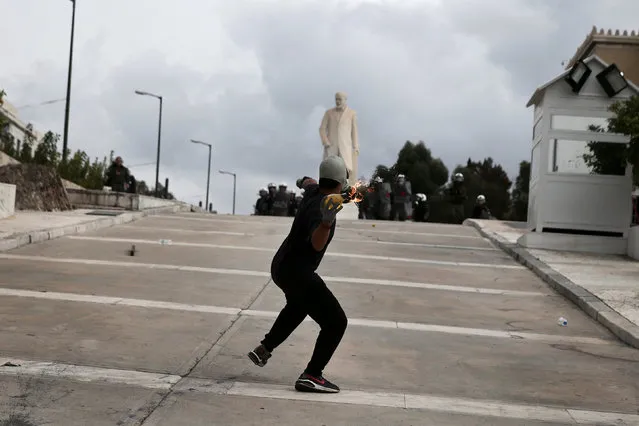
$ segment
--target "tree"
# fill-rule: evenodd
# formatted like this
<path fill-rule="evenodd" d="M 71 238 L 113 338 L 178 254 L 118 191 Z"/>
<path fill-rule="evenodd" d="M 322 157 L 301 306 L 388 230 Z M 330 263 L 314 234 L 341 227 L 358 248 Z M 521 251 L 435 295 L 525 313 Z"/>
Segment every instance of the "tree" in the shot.
<path fill-rule="evenodd" d="M 392 182 L 398 174 L 404 174 L 411 183 L 412 193 L 423 193 L 428 195 L 436 193 L 439 187 L 446 182 L 448 175 L 448 170 L 442 161 L 438 158 L 433 158 L 432 154 L 423 141 L 416 143 L 407 141 L 400 150 L 395 164 L 390 168 L 383 165 L 378 165 L 375 170 L 373 178 L 380 177 L 385 182 Z"/>
<path fill-rule="evenodd" d="M 33 162 L 38 164 L 49 165 L 56 167 L 58 167 L 60 155 L 57 149 L 57 144 L 61 136 L 50 131 L 45 134 L 45 135 L 39 145 L 37 146 L 33 156 Z"/>
<path fill-rule="evenodd" d="M 512 193 L 512 204 L 509 219 L 516 221 L 526 221 L 527 219 L 528 202 L 531 166 L 530 162 L 526 161 L 521 161 L 519 167 L 519 174 L 516 179 Z"/>
<path fill-rule="evenodd" d="M 589 152 L 582 157 L 593 173 L 622 175 L 627 163 L 633 165 L 633 179 L 635 186 L 639 186 L 639 95 L 624 100 L 620 100 L 610 105 L 609 110 L 615 115 L 608 119 L 608 128 L 604 129 L 599 126 L 590 126 L 590 131 L 601 132 L 606 131 L 625 135 L 630 137 L 630 143 L 625 146 L 621 144 L 605 143 L 593 141 L 588 143 Z"/>
<path fill-rule="evenodd" d="M 467 217 L 471 214 L 477 195 L 485 195 L 487 204 L 493 216 L 499 219 L 505 218 L 509 211 L 511 202 L 509 192 L 512 182 L 500 164 L 495 164 L 492 158 L 488 157 L 481 162 L 474 162 L 469 158 L 465 166 L 457 166 L 453 173 L 461 172 L 464 176 L 464 180 L 467 192 L 468 198 L 465 204 L 465 213 Z"/>

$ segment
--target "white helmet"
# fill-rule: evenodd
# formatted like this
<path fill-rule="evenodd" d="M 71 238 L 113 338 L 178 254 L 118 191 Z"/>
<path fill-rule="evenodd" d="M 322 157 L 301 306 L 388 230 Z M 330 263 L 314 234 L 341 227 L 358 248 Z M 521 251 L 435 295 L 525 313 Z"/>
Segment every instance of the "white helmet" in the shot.
<path fill-rule="evenodd" d="M 287 187 L 287 184 L 284 182 L 283 182 L 279 184 L 279 187 Z"/>
<path fill-rule="evenodd" d="M 453 179 L 451 180 L 458 182 L 462 182 L 464 181 L 464 177 L 463 174 L 458 172 L 453 175 Z"/>
<path fill-rule="evenodd" d="M 381 177 L 377 176 L 374 180 L 374 182 L 379 183 L 383 183 L 383 179 Z"/>
<path fill-rule="evenodd" d="M 267 188 L 264 187 L 260 189 L 260 192 L 268 192 Z"/>
<path fill-rule="evenodd" d="M 324 178 L 333 180 L 341 183 L 345 189 L 348 185 L 348 174 L 345 162 L 342 158 L 338 156 L 332 155 L 323 160 L 320 164 L 319 169 L 319 177 L 320 179 Z"/>
<path fill-rule="evenodd" d="M 275 183 L 269 183 L 268 186 L 268 188 L 276 188 L 276 187 Z"/>
<path fill-rule="evenodd" d="M 476 201 L 480 204 L 484 204 L 486 200 L 485 196 L 483 195 L 478 195 Z"/>
<path fill-rule="evenodd" d="M 417 193 L 416 196 L 418 200 L 423 202 L 427 201 L 427 197 L 426 195 L 422 193 Z"/>

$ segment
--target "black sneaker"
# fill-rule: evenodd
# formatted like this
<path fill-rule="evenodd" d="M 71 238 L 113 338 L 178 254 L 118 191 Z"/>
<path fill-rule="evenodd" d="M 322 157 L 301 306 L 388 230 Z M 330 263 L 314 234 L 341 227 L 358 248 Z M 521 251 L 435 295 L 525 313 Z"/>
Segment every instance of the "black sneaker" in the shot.
<path fill-rule="evenodd" d="M 250 352 L 248 354 L 249 359 L 254 362 L 258 366 L 263 367 L 266 365 L 267 361 L 272 355 L 264 346 L 260 344 L 260 345 Z"/>
<path fill-rule="evenodd" d="M 302 392 L 338 393 L 340 390 L 340 388 L 323 377 L 315 377 L 310 375 L 304 372 L 297 380 L 295 384 L 295 389 Z"/>

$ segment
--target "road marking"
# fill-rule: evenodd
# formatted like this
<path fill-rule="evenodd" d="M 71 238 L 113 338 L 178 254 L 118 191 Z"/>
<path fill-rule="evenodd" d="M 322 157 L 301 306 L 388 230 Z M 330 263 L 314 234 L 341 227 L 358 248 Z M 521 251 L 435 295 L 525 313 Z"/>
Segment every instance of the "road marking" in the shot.
<path fill-rule="evenodd" d="M 261 238 L 265 237 L 272 238 L 285 238 L 288 234 L 261 234 L 237 232 L 217 231 L 203 231 L 187 229 L 167 228 L 141 226 L 139 224 L 134 226 L 130 225 L 122 225 L 115 229 L 138 230 L 160 232 L 165 232 L 214 235 L 247 236 Z M 482 251 L 502 251 L 494 246 L 488 247 L 480 247 L 436 244 L 422 243 L 397 242 L 365 239 L 343 238 L 335 237 L 332 241 L 337 241 L 359 243 L 368 243 L 386 245 L 408 246 L 430 248 L 459 250 Z M 277 241 L 278 246 L 282 241 Z M 490 244 L 490 239 L 486 241 Z"/>
<path fill-rule="evenodd" d="M 265 226 L 285 226 L 290 228 L 293 220 L 285 222 L 287 223 L 282 223 L 278 221 L 274 221 L 246 220 L 239 219 L 235 220 L 227 219 L 213 219 L 181 216 L 165 215 L 153 215 L 152 218 L 169 219 L 175 220 L 192 221 L 199 221 L 211 223 L 228 223 L 247 224 L 251 224 Z"/>
<path fill-rule="evenodd" d="M 127 306 L 218 314 L 274 318 L 278 316 L 279 312 L 204 305 L 187 304 L 140 299 L 87 295 L 72 293 L 33 291 L 5 288 L 0 288 L 0 297 L 22 297 L 63 301 L 92 303 L 116 306 Z M 530 340 L 554 343 L 612 344 L 616 341 L 591 337 L 554 335 L 461 327 L 432 324 L 401 322 L 389 320 L 377 320 L 353 318 L 348 320 L 350 325 L 375 328 L 394 329 L 421 332 L 430 332 L 523 340 Z M 309 322 L 313 321 L 309 316 L 304 321 Z"/>
<path fill-rule="evenodd" d="M 12 376 L 45 376 L 68 379 L 74 379 L 83 382 L 105 382 L 113 384 L 124 384 L 153 389 L 169 389 L 180 380 L 180 376 L 174 375 L 150 373 L 131 370 L 124 370 L 66 364 L 51 362 L 44 362 L 21 360 L 0 357 L 0 374 Z"/>
<path fill-rule="evenodd" d="M 259 225 L 263 227 L 276 226 L 284 226 L 290 228 L 292 221 L 284 223 L 281 223 L 273 221 L 268 222 L 255 220 L 238 220 L 218 219 L 192 218 L 181 216 L 159 215 L 154 215 L 147 218 L 149 219 L 155 218 L 194 221 L 202 221 L 210 223 L 226 223 L 249 224 Z M 337 228 L 342 230 L 356 232 L 388 233 L 391 234 L 405 234 L 419 236 L 444 237 L 447 238 L 459 238 L 482 239 L 481 235 L 470 235 L 448 234 L 421 232 L 384 230 L 376 229 L 367 229 L 366 227 L 350 228 L 339 224 L 339 220 Z"/>
<path fill-rule="evenodd" d="M 178 233 L 189 233 L 198 234 L 217 235 L 240 236 L 256 236 L 256 234 L 252 233 L 237 232 L 223 231 L 215 231 L 207 230 L 209 231 L 195 230 L 183 229 L 140 226 L 138 223 L 134 226 L 128 225 L 121 225 L 116 228 L 110 228 L 113 229 L 119 229 L 151 231 L 165 233 L 169 232 Z"/>
<path fill-rule="evenodd" d="M 554 424 L 562 423 L 567 424 L 595 425 L 599 424 L 634 425 L 639 424 L 639 415 L 630 413 L 602 412 L 551 406 L 519 404 L 495 400 L 485 400 L 399 392 L 355 390 L 343 388 L 339 394 L 321 394 L 297 392 L 291 385 L 257 383 L 229 380 L 205 379 L 195 379 L 172 374 L 139 372 L 141 371 L 83 366 L 51 362 L 28 361 L 10 358 L 0 358 L 0 375 L 57 378 L 85 382 L 109 383 L 136 386 L 149 389 L 173 390 L 177 392 L 195 392 L 215 395 L 236 396 L 270 399 L 317 402 L 364 406 L 387 407 L 453 414 L 547 422 Z"/>
<path fill-rule="evenodd" d="M 415 263 L 435 265 L 458 266 L 482 268 L 511 269 L 526 269 L 526 267 L 519 264 L 506 265 L 500 264 L 460 262 L 412 258 L 395 257 L 363 254 L 332 252 L 326 251 L 325 256 L 374 260 L 395 261 L 409 263 Z M 215 249 L 257 251 L 273 253 L 275 250 L 270 248 L 202 243 L 178 242 L 172 241 L 170 245 L 176 246 L 210 248 Z M 150 240 L 126 238 L 105 237 L 93 236 L 67 236 L 66 239 L 106 242 L 117 242 L 156 245 L 163 245 L 159 240 Z"/>
<path fill-rule="evenodd" d="M 268 272 L 219 268 L 213 268 L 164 264 L 158 264 L 135 262 L 110 261 L 89 259 L 44 257 L 40 256 L 19 255 L 0 253 L 0 259 L 15 260 L 28 260 L 38 262 L 65 263 L 75 264 L 142 268 L 153 269 L 207 273 L 225 275 L 232 275 L 262 277 L 270 278 L 272 274 Z M 500 289 L 484 288 L 415 282 L 351 277 L 335 277 L 322 275 L 323 280 L 327 282 L 400 287 L 418 288 L 432 290 L 452 291 L 468 293 L 486 294 L 510 296 L 546 296 L 546 293 Z"/>

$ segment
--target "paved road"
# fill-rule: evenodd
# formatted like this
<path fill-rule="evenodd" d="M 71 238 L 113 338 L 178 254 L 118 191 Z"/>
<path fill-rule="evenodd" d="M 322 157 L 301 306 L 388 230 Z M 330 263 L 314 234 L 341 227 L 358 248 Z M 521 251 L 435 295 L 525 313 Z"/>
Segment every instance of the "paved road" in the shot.
<path fill-rule="evenodd" d="M 185 213 L 148 218 L 129 224 L 0 253 L 0 366 L 0 400 L 0 425 L 11 413 L 22 414 L 34 425 L 262 425 L 485 425 L 638 424 L 639 352 L 616 341 L 612 335 L 468 227 L 407 223 L 341 222 L 320 271 L 343 305 L 350 322 L 345 336 L 325 374 L 344 389 L 339 395 L 311 395 L 296 393 L 292 385 L 309 358 L 319 327 L 307 321 L 276 351 L 265 368 L 256 367 L 244 356 L 262 337 L 285 300 L 269 278 L 270 260 L 290 225 L 290 219 L 211 216 Z M 560 315 L 569 319 L 567 328 L 556 324 Z M 133 243 L 138 250 L 134 257 L 126 253 Z M 171 245 L 159 245 L 159 239 L 170 239 Z"/>

